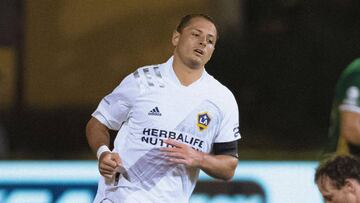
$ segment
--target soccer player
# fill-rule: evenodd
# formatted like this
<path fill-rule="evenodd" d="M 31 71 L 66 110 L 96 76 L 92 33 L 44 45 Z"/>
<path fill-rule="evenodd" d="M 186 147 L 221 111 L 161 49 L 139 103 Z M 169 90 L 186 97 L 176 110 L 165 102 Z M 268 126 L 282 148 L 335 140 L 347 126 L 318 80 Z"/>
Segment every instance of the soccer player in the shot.
<path fill-rule="evenodd" d="M 210 59 L 214 51 L 218 36 L 218 31 L 213 19 L 206 15 L 200 14 L 192 14 L 183 17 L 172 36 L 172 43 L 174 47 L 173 55 L 165 63 L 141 67 L 128 76 L 108 95 L 103 98 L 87 124 L 86 131 L 88 142 L 93 151 L 97 153 L 101 177 L 94 202 L 136 202 L 177 203 L 188 202 L 197 180 L 200 169 L 215 178 L 229 180 L 233 177 L 237 162 L 237 140 L 240 139 L 238 109 L 236 101 L 233 95 L 228 89 L 207 73 L 204 66 Z M 114 142 L 114 149 L 109 151 L 109 129 L 119 130 Z"/>
<path fill-rule="evenodd" d="M 340 156 L 332 157 L 320 165 L 317 169 L 315 175 L 315 181 L 326 203 L 360 203 L 360 158 L 355 156 L 347 155 L 342 155 Z"/>
<path fill-rule="evenodd" d="M 360 57 L 351 63 L 342 73 L 337 83 L 335 92 L 335 96 L 332 109 L 331 116 L 331 124 L 329 134 L 330 141 L 328 146 L 325 152 L 335 152 L 335 151 L 339 154 L 352 154 L 360 157 L 360 91 L 359 93 L 360 85 Z"/>

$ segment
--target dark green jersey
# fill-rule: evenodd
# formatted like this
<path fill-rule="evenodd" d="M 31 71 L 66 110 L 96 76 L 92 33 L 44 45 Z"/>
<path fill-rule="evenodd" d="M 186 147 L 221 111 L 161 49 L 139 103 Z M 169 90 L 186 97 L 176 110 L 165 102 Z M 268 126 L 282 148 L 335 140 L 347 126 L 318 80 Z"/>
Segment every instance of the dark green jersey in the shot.
<path fill-rule="evenodd" d="M 328 146 L 326 150 L 328 152 L 334 152 L 337 150 L 339 139 L 340 116 L 339 112 L 343 110 L 355 112 L 360 113 L 360 57 L 351 63 L 342 73 L 336 85 L 335 94 L 331 114 L 329 134 L 330 141 Z M 360 155 L 360 146 L 348 145 L 348 149 L 351 154 L 356 154 Z"/>

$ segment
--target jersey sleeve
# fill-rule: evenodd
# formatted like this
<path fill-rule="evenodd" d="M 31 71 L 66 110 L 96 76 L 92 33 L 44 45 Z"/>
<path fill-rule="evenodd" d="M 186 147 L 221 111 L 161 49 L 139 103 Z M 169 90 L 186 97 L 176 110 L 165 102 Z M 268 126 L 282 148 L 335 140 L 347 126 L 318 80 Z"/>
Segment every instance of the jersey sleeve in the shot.
<path fill-rule="evenodd" d="M 224 100 L 225 102 L 223 109 L 223 118 L 221 122 L 219 132 L 214 141 L 214 143 L 221 143 L 234 141 L 240 139 L 241 137 L 239 129 L 239 119 L 238 106 L 234 97 L 230 92 L 230 95 Z"/>
<path fill-rule="evenodd" d="M 349 111 L 353 112 L 360 113 L 360 73 L 356 72 L 348 78 L 346 80 L 344 87 L 341 88 L 343 92 L 340 92 L 340 104 L 339 109 L 342 111 Z"/>
<path fill-rule="evenodd" d="M 115 130 L 119 130 L 123 122 L 127 120 L 128 114 L 133 105 L 135 100 L 139 94 L 139 85 L 135 79 L 133 74 L 130 74 L 109 94 L 104 97 L 99 104 L 97 108 L 92 115 L 94 117 L 110 129 Z"/>

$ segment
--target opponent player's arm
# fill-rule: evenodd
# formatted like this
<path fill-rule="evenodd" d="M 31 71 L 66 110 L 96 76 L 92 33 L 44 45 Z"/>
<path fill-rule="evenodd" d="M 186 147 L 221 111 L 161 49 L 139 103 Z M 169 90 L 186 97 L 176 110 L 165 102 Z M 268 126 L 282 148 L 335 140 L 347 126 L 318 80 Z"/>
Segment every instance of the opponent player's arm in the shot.
<path fill-rule="evenodd" d="M 171 147 L 161 148 L 161 149 L 165 154 L 171 162 L 186 165 L 190 167 L 195 167 L 201 169 L 209 175 L 215 178 L 226 180 L 230 180 L 233 176 L 236 168 L 238 159 L 234 156 L 236 156 L 234 152 L 228 153 L 229 145 L 227 145 L 228 149 L 222 154 L 215 155 L 202 152 L 196 150 L 185 144 L 176 141 L 171 139 L 163 141 L 166 143 L 175 147 Z M 231 142 L 231 146 L 237 145 L 237 141 Z"/>
<path fill-rule="evenodd" d="M 108 128 L 94 117 L 92 117 L 87 124 L 86 129 L 86 135 L 89 145 L 93 151 L 97 154 L 99 161 L 99 170 L 101 174 L 102 175 L 106 177 L 111 179 L 112 177 L 115 173 L 118 166 L 121 165 L 121 160 L 118 154 L 116 153 L 111 153 L 110 150 L 103 150 L 99 150 L 100 147 L 108 147 L 110 142 L 110 137 Z"/>
<path fill-rule="evenodd" d="M 348 111 L 341 111 L 340 116 L 341 116 L 340 127 L 340 132 L 341 136 L 351 144 L 360 145 L 360 114 L 356 112 Z"/>

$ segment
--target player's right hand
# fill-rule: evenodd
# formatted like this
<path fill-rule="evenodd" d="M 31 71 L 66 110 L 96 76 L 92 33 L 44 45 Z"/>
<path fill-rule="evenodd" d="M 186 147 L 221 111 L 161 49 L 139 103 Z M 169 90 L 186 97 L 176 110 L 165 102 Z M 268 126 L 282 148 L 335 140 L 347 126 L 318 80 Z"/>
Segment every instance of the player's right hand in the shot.
<path fill-rule="evenodd" d="M 106 152 L 102 153 L 99 159 L 99 170 L 100 174 L 106 178 L 111 179 L 112 179 L 115 174 L 117 171 L 117 167 L 122 165 L 122 162 L 120 157 L 118 153 L 110 152 Z"/>

